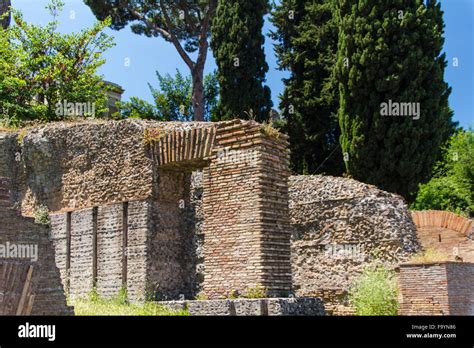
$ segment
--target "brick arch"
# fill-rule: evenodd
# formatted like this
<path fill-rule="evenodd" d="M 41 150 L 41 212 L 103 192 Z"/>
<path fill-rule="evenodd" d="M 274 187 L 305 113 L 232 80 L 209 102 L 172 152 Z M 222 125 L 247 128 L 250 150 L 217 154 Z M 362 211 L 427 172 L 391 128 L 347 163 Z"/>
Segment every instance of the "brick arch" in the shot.
<path fill-rule="evenodd" d="M 473 221 L 469 219 L 451 212 L 447 211 L 425 210 L 427 211 L 412 211 L 412 217 L 414 222 L 417 228 L 426 227 L 439 227 L 449 229 L 458 232 L 463 235 L 468 235 L 471 231 L 473 227 Z"/>
<path fill-rule="evenodd" d="M 443 211 L 427 210 L 429 211 L 412 211 L 412 217 L 417 229 L 417 235 L 424 249 L 433 249 L 443 254 L 450 260 L 455 260 L 457 255 L 464 261 L 474 262 L 474 241 L 472 240 L 473 232 L 473 221 L 467 218 L 463 217 L 451 212 Z"/>
<path fill-rule="evenodd" d="M 188 195 L 181 189 L 189 172 L 196 169 L 203 169 L 203 197 L 204 271 L 203 291 L 210 298 L 226 297 L 232 292 L 244 293 L 255 286 L 264 286 L 269 296 L 287 296 L 291 289 L 290 234 L 288 199 L 289 156 L 287 138 L 282 134 L 273 134 L 254 121 L 233 120 L 215 123 L 198 123 L 187 129 L 181 127 L 172 129 L 158 128 L 147 130 L 153 163 L 156 173 L 156 198 L 159 215 L 169 215 L 175 209 L 174 217 L 180 214 L 173 199 Z"/>
<path fill-rule="evenodd" d="M 212 127 L 194 128 L 186 130 L 173 130 L 165 132 L 155 140 L 152 140 L 153 146 L 153 151 L 155 162 L 158 166 L 164 166 L 172 164 L 178 165 L 184 162 L 199 162 L 208 158 L 211 154 L 212 149 L 216 136 L 216 129 L 213 125 Z"/>

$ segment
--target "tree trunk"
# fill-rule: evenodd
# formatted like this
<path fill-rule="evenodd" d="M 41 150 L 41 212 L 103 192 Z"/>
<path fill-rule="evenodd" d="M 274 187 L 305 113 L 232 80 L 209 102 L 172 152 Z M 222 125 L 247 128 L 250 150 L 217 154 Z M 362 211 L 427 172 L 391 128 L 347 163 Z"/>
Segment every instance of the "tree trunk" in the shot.
<path fill-rule="evenodd" d="M 11 5 L 11 0 L 0 0 L 0 22 L 3 29 L 7 29 L 9 27 L 11 20 L 11 10 L 10 12 L 9 8 Z M 4 13 L 8 13 L 7 16 L 3 17 Z"/>
<path fill-rule="evenodd" d="M 204 108 L 205 104 L 204 95 L 204 66 L 200 67 L 196 65 L 196 69 L 192 73 L 193 88 L 192 95 L 192 105 L 194 113 L 194 121 L 204 121 L 205 112 Z"/>

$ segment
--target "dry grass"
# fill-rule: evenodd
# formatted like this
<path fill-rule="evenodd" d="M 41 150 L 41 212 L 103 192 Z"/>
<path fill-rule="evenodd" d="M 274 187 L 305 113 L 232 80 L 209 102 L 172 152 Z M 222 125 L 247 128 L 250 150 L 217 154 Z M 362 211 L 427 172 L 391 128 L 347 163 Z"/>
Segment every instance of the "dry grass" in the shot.
<path fill-rule="evenodd" d="M 423 263 L 442 262 L 450 260 L 450 256 L 437 250 L 433 248 L 427 248 L 427 249 L 421 252 L 416 254 L 410 259 L 410 263 Z"/>
<path fill-rule="evenodd" d="M 261 128 L 260 129 L 262 134 L 275 139 L 279 139 L 281 137 L 281 133 L 275 128 L 274 127 L 272 122 L 268 122 L 266 121 L 261 124 Z"/>
<path fill-rule="evenodd" d="M 117 295 L 110 299 L 105 299 L 100 297 L 94 289 L 91 293 L 84 297 L 69 301 L 69 305 L 74 306 L 75 315 L 80 316 L 185 316 L 189 315 L 187 311 L 173 311 L 155 302 L 146 302 L 142 304 L 130 304 L 126 298 L 126 293 L 122 291 Z"/>

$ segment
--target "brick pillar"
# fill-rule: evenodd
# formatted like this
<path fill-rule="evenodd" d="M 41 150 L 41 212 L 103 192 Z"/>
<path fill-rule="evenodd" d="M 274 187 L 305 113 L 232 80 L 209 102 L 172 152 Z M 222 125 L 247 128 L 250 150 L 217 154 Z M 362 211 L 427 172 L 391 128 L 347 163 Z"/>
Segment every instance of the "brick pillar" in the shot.
<path fill-rule="evenodd" d="M 210 165 L 204 169 L 203 209 L 204 213 L 204 261 L 205 267 L 204 292 L 209 298 L 226 297 L 233 291 L 241 293 L 258 285 L 266 288 L 268 296 L 286 296 L 291 289 L 290 230 L 288 204 L 288 157 L 287 142 L 283 135 L 268 135 L 257 122 L 236 121 L 218 123 L 216 140 L 210 157 Z"/>

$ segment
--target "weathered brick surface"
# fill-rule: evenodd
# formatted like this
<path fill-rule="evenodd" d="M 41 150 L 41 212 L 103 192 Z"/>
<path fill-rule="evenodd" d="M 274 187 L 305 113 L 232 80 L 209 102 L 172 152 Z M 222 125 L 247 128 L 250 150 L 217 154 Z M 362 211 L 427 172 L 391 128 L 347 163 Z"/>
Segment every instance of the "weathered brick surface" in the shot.
<path fill-rule="evenodd" d="M 69 279 L 66 270 L 61 271 L 64 281 L 71 284 L 71 293 L 85 294 L 93 283 L 93 263 L 97 265 L 97 286 L 99 293 L 108 296 L 115 294 L 126 279 L 129 294 L 134 299 L 141 299 L 151 295 L 158 299 L 193 298 L 201 289 L 212 297 L 225 296 L 234 291 L 243 292 L 258 285 L 265 286 L 270 296 L 285 295 L 291 290 L 290 229 L 288 214 L 288 153 L 284 136 L 268 136 L 256 122 L 237 121 L 217 123 L 112 122 L 107 124 L 54 125 L 28 132 L 23 143 L 25 153 L 22 160 L 28 168 L 26 175 L 40 176 L 36 182 L 25 181 L 34 199 L 19 199 L 25 210 L 32 209 L 29 202 L 44 203 L 61 216 L 63 210 L 72 210 L 71 225 L 79 224 L 71 232 L 71 241 Z M 64 253 L 67 246 L 65 218 L 54 216 L 53 220 L 54 236 L 58 253 L 58 263 L 62 268 L 68 258 Z M 97 235 L 97 260 L 93 260 L 93 230 L 92 207 L 98 208 Z M 40 178 L 53 172 L 62 182 L 60 191 L 51 188 Z M 192 172 L 203 168 L 203 189 L 194 189 Z M 123 205 L 128 202 L 128 225 L 123 226 Z M 73 132 L 81 134 L 81 141 L 74 134 L 75 144 L 64 138 Z M 124 249 L 124 227 L 128 230 L 127 245 Z M 70 148 L 59 150 L 58 145 L 70 144 Z M 74 253 L 84 253 L 84 258 L 78 259 Z M 51 153 L 57 154 L 53 161 Z"/>
<path fill-rule="evenodd" d="M 69 293 L 72 298 L 91 291 L 93 287 L 92 266 L 93 255 L 91 246 L 93 237 L 92 218 L 92 209 L 84 209 L 86 210 L 76 211 L 71 214 L 71 229 L 70 233 L 71 245 L 70 259 L 69 280 Z"/>
<path fill-rule="evenodd" d="M 188 309 L 190 316 L 283 316 L 287 315 L 296 316 L 302 315 L 309 316 L 320 316 L 325 315 L 324 303 L 319 298 L 278 298 L 256 299 L 249 299 L 241 298 L 239 299 L 213 300 L 193 301 L 181 301 L 159 302 L 159 304 L 167 307 L 172 310 L 181 310 Z"/>
<path fill-rule="evenodd" d="M 38 260 L 14 258 L 0 259 L 0 264 L 5 265 L 12 262 L 15 262 L 20 265 L 33 265 L 34 269 L 31 288 L 31 294 L 35 297 L 30 314 L 37 315 L 68 315 L 72 313 L 72 309 L 67 306 L 65 294 L 60 278 L 59 271 L 55 264 L 54 251 L 53 244 L 49 238 L 49 228 L 35 224 L 31 218 L 22 217 L 16 210 L 12 208 L 9 194 L 10 180 L 0 177 L 0 244 L 7 245 L 7 243 L 19 245 L 37 245 L 38 249 Z M 10 291 L 17 294 L 21 294 L 22 289 L 17 288 L 24 285 L 20 283 L 10 284 Z M 10 281 L 5 279 L 5 284 L 0 285 L 0 287 L 7 285 Z M 0 307 L 5 304 L 0 299 Z M 10 314 L 16 314 L 9 311 L 7 312 Z"/>
<path fill-rule="evenodd" d="M 427 211 L 412 211 L 412 217 L 417 229 L 417 235 L 424 249 L 431 249 L 436 251 L 444 256 L 446 260 L 454 261 L 459 258 L 465 262 L 474 262 L 474 242 L 471 236 L 474 228 L 474 225 L 472 220 L 447 211 L 437 211 L 429 210 Z"/>
<path fill-rule="evenodd" d="M 474 289 L 471 284 L 474 284 L 474 263 L 440 262 L 438 263 L 414 264 L 402 264 L 399 269 L 398 281 L 399 281 L 400 296 L 399 315 L 474 315 Z"/>
<path fill-rule="evenodd" d="M 290 246 L 290 229 L 288 217 L 288 156 L 285 139 L 273 139 L 263 134 L 258 124 L 236 121 L 218 124 L 216 142 L 210 157 L 210 165 L 203 170 L 203 201 L 205 244 L 204 252 L 205 266 L 204 292 L 211 297 L 227 296 L 230 291 L 245 292 L 248 288 L 263 285 L 271 296 L 287 295 L 291 289 Z M 233 153 L 232 161 L 226 154 Z"/>

